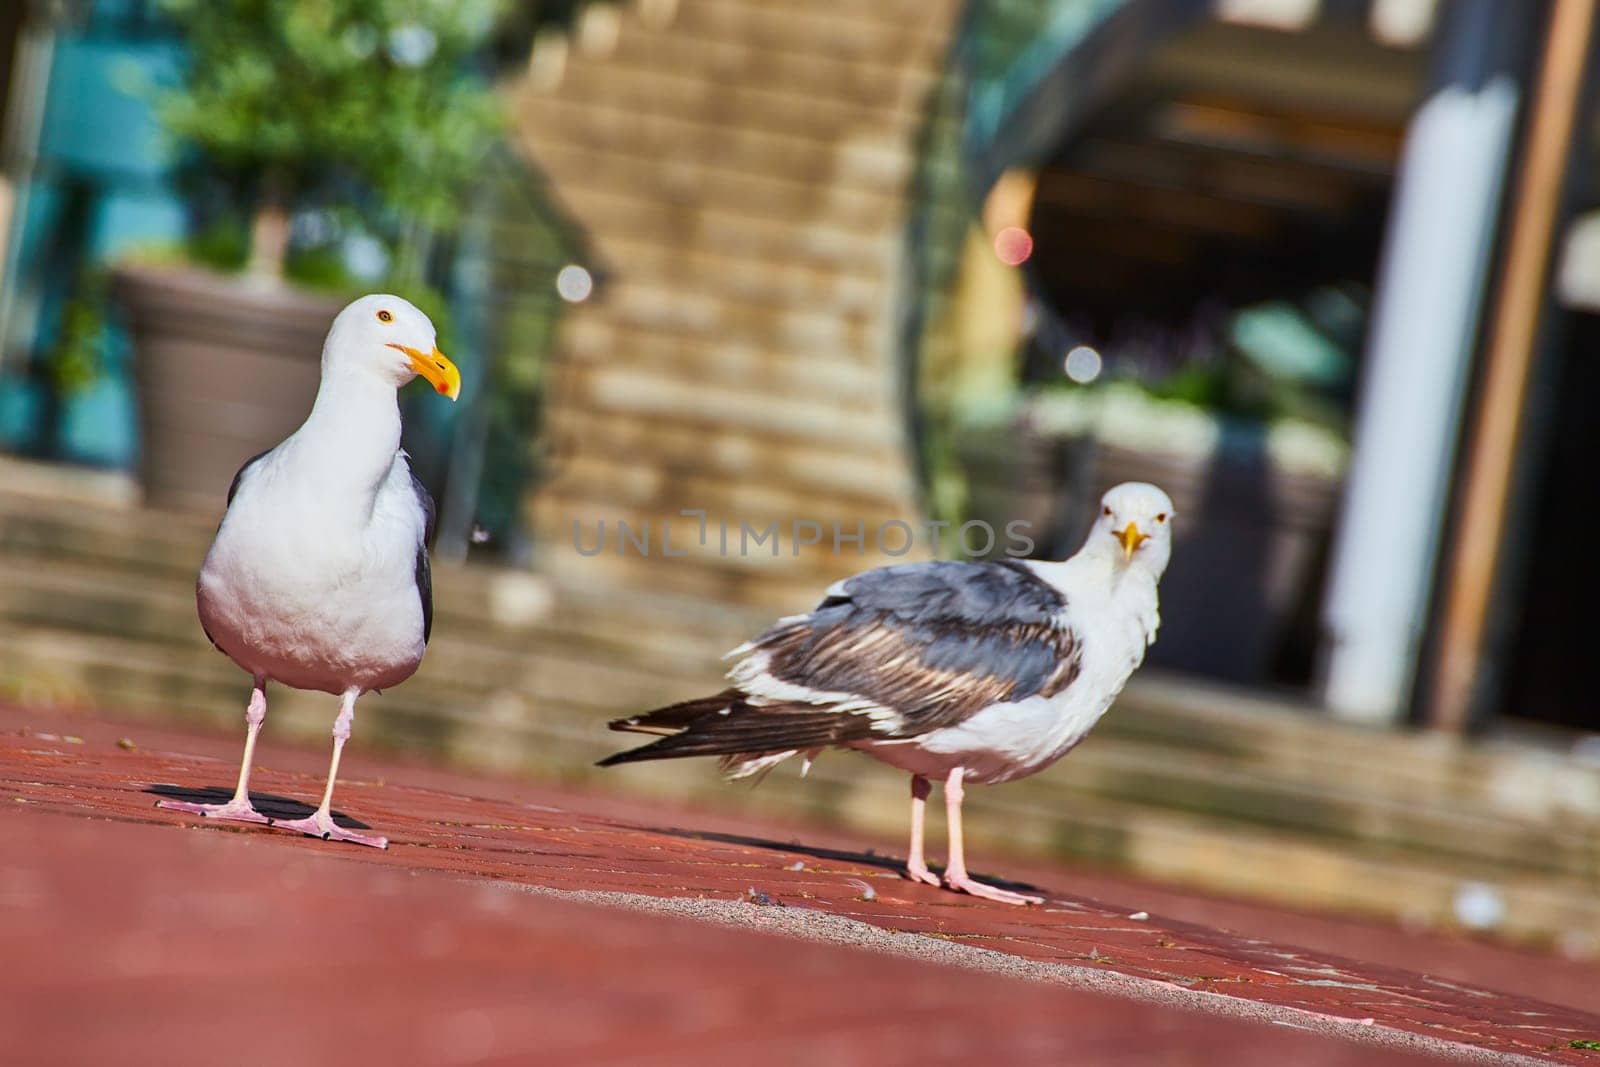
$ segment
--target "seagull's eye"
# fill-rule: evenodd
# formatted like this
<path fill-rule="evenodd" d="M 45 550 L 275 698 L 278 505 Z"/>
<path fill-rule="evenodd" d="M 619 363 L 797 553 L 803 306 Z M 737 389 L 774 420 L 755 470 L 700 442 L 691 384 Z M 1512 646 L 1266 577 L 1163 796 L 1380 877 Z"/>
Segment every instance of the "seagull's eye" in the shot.
<path fill-rule="evenodd" d="M 1160 513 L 1155 516 L 1154 521 L 1158 524 L 1165 523 L 1168 517 L 1166 513 Z"/>
<path fill-rule="evenodd" d="M 1102 513 L 1104 516 L 1109 517 L 1112 515 L 1112 508 L 1109 506 L 1105 506 Z"/>
<path fill-rule="evenodd" d="M 393 320 L 393 316 L 391 312 L 385 309 L 377 312 L 377 317 L 381 322 L 388 323 Z"/>

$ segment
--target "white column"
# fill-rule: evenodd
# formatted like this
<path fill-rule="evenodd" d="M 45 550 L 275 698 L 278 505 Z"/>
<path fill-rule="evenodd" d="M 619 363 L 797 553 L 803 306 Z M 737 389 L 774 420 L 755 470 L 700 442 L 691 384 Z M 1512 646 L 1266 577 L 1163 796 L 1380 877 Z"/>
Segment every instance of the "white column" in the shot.
<path fill-rule="evenodd" d="M 1504 51 L 1494 39 L 1505 13 L 1492 9 L 1499 0 L 1464 0 L 1455 7 L 1478 10 L 1479 19 L 1458 32 L 1455 45 L 1467 51 L 1464 74 L 1461 54 L 1444 58 L 1456 65 L 1416 113 L 1407 134 L 1379 277 L 1354 436 L 1354 447 L 1324 605 L 1323 696 L 1329 709 L 1343 718 L 1379 722 L 1393 721 L 1405 711 L 1410 696 L 1434 573 L 1465 388 L 1472 361 L 1484 285 L 1520 93 L 1514 77 L 1473 56 Z"/>

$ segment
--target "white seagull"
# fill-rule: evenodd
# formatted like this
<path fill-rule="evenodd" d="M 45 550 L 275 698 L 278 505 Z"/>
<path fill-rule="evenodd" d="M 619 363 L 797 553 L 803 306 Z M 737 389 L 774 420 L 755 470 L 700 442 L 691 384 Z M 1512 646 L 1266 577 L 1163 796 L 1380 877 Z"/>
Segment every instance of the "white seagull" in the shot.
<path fill-rule="evenodd" d="M 908 876 L 938 886 L 923 854 L 924 809 L 932 778 L 943 780 L 950 842 L 944 887 L 1009 904 L 1041 903 L 1042 899 L 987 885 L 967 874 L 960 810 L 965 783 L 996 784 L 1030 775 L 1057 761 L 1085 738 L 1141 663 L 1159 625 L 1157 584 L 1170 559 L 1173 504 L 1163 490 L 1145 483 L 1123 483 L 1104 494 L 1100 514 L 1080 552 L 1065 562 L 1018 561 L 917 563 L 880 568 L 837 582 L 813 612 L 781 619 L 764 634 L 732 651 L 731 687 L 718 694 L 612 722 L 611 729 L 666 735 L 651 744 L 611 756 L 600 765 L 689 756 L 719 755 L 730 779 L 757 774 L 800 752 L 809 763 L 825 747 L 853 748 L 910 773 L 912 802 Z"/>
<path fill-rule="evenodd" d="M 253 677 L 244 752 L 235 795 L 225 804 L 204 804 L 162 800 L 160 806 L 230 821 L 265 823 L 328 839 L 386 848 L 386 838 L 348 830 L 335 824 L 330 810 L 342 749 L 350 734 L 356 700 L 362 693 L 397 685 L 416 672 L 432 629 L 431 580 L 427 550 L 434 526 L 435 505 L 401 451 L 397 389 L 419 375 L 452 401 L 460 394 L 460 372 L 437 348 L 434 326 L 422 312 L 396 295 L 369 295 L 352 302 L 335 319 L 322 351 L 321 382 L 312 410 L 302 426 L 276 447 L 245 462 L 229 487 L 226 512 L 198 576 L 197 603 L 202 628 L 213 644 Z M 326 787 L 316 813 L 299 820 L 268 819 L 252 806 L 248 790 L 254 747 L 266 713 L 267 681 L 341 696 Z"/>

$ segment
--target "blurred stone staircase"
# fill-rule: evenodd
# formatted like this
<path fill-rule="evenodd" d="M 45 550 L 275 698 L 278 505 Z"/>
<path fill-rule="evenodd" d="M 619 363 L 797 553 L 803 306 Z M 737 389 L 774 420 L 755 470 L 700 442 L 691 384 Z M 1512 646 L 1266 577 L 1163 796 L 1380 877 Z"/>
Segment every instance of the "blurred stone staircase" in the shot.
<path fill-rule="evenodd" d="M 1055 768 L 1029 780 L 972 794 L 971 815 L 982 863 L 1000 869 L 1003 854 L 1070 856 L 1186 885 L 1303 905 L 1363 911 L 1415 923 L 1453 924 L 1466 891 L 1498 934 L 1582 952 L 1600 950 L 1600 771 L 1557 752 L 1502 740 L 1468 744 L 1449 738 L 1360 730 L 1319 719 L 1310 710 L 1168 676 L 1138 678 L 1090 741 Z M 603 730 L 605 718 L 705 691 L 720 681 L 720 654 L 771 616 L 642 588 L 609 590 L 548 575 L 473 566 L 438 569 L 436 634 L 416 678 L 362 705 L 353 760 L 366 745 L 508 772 L 847 824 L 898 840 L 904 829 L 904 778 L 863 758 L 840 754 L 823 758 L 806 781 L 782 769 L 756 789 L 721 784 L 710 764 L 653 764 L 599 773 L 591 763 L 626 740 Z M 212 520 L 138 509 L 100 485 L 76 491 L 53 477 L 18 488 L 17 465 L 0 462 L 0 699 L 24 705 L 75 707 L 238 729 L 246 691 L 245 677 L 206 643 L 193 614 L 193 577 L 212 530 Z M 325 738 L 335 708 L 332 697 L 273 689 L 268 724 L 274 736 Z"/>
<path fill-rule="evenodd" d="M 865 558 L 813 548 L 791 553 L 786 538 L 782 566 L 689 543 L 687 558 L 671 567 L 611 553 L 579 561 L 571 551 L 573 522 L 663 523 L 685 508 L 704 509 L 711 525 L 790 528 L 795 520 L 851 530 L 919 514 L 900 356 L 903 234 L 925 100 L 942 68 L 958 5 L 951 0 L 791 3 L 780 0 L 642 0 L 588 6 L 571 34 L 537 41 L 525 77 L 511 88 L 518 148 L 545 176 L 567 215 L 582 228 L 604 284 L 596 297 L 566 315 L 549 376 L 550 464 L 531 510 L 551 570 L 569 563 L 625 587 L 643 585 L 774 609 L 793 604 L 827 582 L 880 561 L 869 538 Z"/>

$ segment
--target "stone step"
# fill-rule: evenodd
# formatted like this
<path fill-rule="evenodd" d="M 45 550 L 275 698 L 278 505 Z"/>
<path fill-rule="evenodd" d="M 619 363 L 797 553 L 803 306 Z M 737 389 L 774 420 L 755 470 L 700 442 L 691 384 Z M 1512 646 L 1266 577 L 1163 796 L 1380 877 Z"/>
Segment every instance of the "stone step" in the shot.
<path fill-rule="evenodd" d="M 668 331 L 689 330 L 705 334 L 742 337 L 756 343 L 773 343 L 773 348 L 785 358 L 818 349 L 836 349 L 834 357 L 854 362 L 870 352 L 868 333 L 876 317 L 847 311 L 836 313 L 806 305 L 784 307 L 746 299 L 733 292 L 688 290 L 669 277 L 659 278 L 643 274 L 616 280 L 607 294 L 611 309 L 619 320 L 633 327 L 651 328 L 658 326 Z"/>
<path fill-rule="evenodd" d="M 555 612 L 543 607 L 538 617 L 515 605 L 493 605 L 494 596 L 472 598 L 463 591 L 440 592 L 435 634 L 426 663 L 448 669 L 450 678 L 469 678 L 486 687 L 518 688 L 539 663 L 550 658 L 605 664 L 626 662 L 634 672 L 639 701 L 649 701 L 660 688 L 678 678 L 690 687 L 721 674 L 720 651 L 739 642 L 752 627 L 732 628 L 723 619 L 709 625 L 678 612 L 668 616 L 650 612 L 647 597 L 634 598 L 639 609 L 624 624 L 571 597 Z M 155 582 L 109 571 L 96 575 L 77 565 L 44 565 L 32 560 L 23 568 L 0 558 L 0 622 L 13 632 L 75 633 L 88 638 L 135 638 L 147 654 L 162 653 L 168 662 L 226 662 L 208 645 L 196 620 L 190 583 Z M 717 645 L 708 644 L 707 635 L 722 632 Z M 443 582 L 454 572 L 444 567 Z"/>
<path fill-rule="evenodd" d="M 0 558 L 0 617 L 19 627 L 74 627 L 91 634 L 117 635 L 130 634 L 174 646 L 193 646 L 197 637 L 203 646 L 195 613 L 192 582 L 180 584 L 183 580 L 166 574 L 155 578 L 74 561 L 61 563 L 30 558 L 19 559 L 9 554 Z"/>
<path fill-rule="evenodd" d="M 784 358 L 795 358 L 811 350 L 832 350 L 836 358 L 851 359 L 870 350 L 868 336 L 873 319 L 863 316 L 830 316 L 808 307 L 779 309 L 724 294 L 692 293 L 673 284 L 671 280 L 638 275 L 614 282 L 606 294 L 607 316 L 630 330 L 659 330 L 670 336 L 735 336 L 757 345 L 769 345 Z M 559 372 L 562 366 L 558 361 L 551 370 Z"/>
<path fill-rule="evenodd" d="M 161 515 L 119 508 L 94 507 L 11 494 L 0 495 L 0 556 L 9 559 L 33 558 L 107 562 L 148 574 L 193 580 L 220 517 L 222 497 L 216 517 L 198 517 L 186 514 Z"/>
<path fill-rule="evenodd" d="M 632 71 L 610 60 L 596 68 L 608 75 L 621 68 L 624 85 L 640 81 L 653 87 L 665 83 L 696 92 L 703 100 L 715 101 L 714 107 L 662 107 L 662 100 L 631 100 L 628 93 L 605 93 L 583 96 L 570 92 L 545 92 L 529 86 L 517 102 L 526 117 L 547 134 L 558 128 L 580 138 L 576 143 L 604 145 L 638 136 L 660 138 L 674 147 L 665 155 L 645 153 L 661 160 L 726 158 L 738 161 L 735 169 L 771 172 L 786 172 L 798 159 L 839 157 L 842 139 L 854 135 L 867 144 L 842 146 L 862 166 L 844 175 L 853 186 L 887 195 L 891 187 L 882 183 L 885 177 L 903 173 L 906 165 L 890 145 L 874 137 L 904 115 L 860 109 L 854 116 L 814 109 L 808 122 L 783 124 L 753 105 L 739 106 L 741 83 L 703 77 L 704 71 L 667 73 L 665 68 Z M 821 89 L 824 107 L 839 102 Z M 579 126 L 590 117 L 597 125 L 586 133 Z M 768 93 L 751 104 L 768 103 L 774 94 Z M 717 130 L 733 139 L 716 142 Z M 797 90 L 779 97 L 801 99 Z M 713 150 L 707 153 L 692 150 L 702 144 Z"/>
<path fill-rule="evenodd" d="M 629 321 L 601 321 L 577 316 L 565 331 L 563 353 L 575 361 L 597 361 L 609 352 L 614 359 L 639 350 L 649 350 L 652 359 L 695 359 L 705 367 L 737 366 L 740 374 L 776 375 L 778 381 L 791 381 L 807 371 L 836 391 L 852 390 L 874 395 L 884 392 L 885 371 L 849 347 L 812 350 L 810 338 L 790 339 L 794 346 L 766 350 L 766 365 L 751 365 L 755 355 L 748 340 L 723 338 L 700 327 L 672 329 L 644 329 Z"/>
<path fill-rule="evenodd" d="M 464 676 L 485 679 L 487 685 L 508 686 L 523 673 L 531 655 L 617 657 L 638 666 L 646 678 L 658 680 L 693 671 L 690 677 L 702 677 L 720 661 L 705 641 L 706 628 L 687 623 L 682 613 L 652 615 L 645 597 L 625 627 L 593 606 L 569 597 L 558 611 L 539 604 L 537 617 L 514 607 L 492 605 L 497 594 L 450 588 L 449 577 L 467 572 L 442 567 L 430 661 L 447 660 Z M 215 657 L 196 619 L 192 585 L 70 563 L 17 562 L 0 556 L 0 619 L 16 631 L 71 632 L 110 638 L 129 637 L 183 658 Z M 730 628 L 724 637 L 729 648 L 741 638 L 741 632 Z"/>
<path fill-rule="evenodd" d="M 680 5 L 673 21 L 657 31 L 696 38 L 730 40 L 768 51 L 802 54 L 813 53 L 825 59 L 861 64 L 897 67 L 908 50 L 943 46 L 944 32 L 931 33 L 926 5 L 900 5 L 903 13 L 917 12 L 925 17 L 881 17 L 888 12 L 870 4 L 824 5 L 742 0 L 694 0 Z"/>
<path fill-rule="evenodd" d="M 859 208 L 816 203 L 826 193 L 783 177 L 739 175 L 714 165 L 686 169 L 654 170 L 653 184 L 703 186 L 704 196 L 690 192 L 666 208 L 620 178 L 597 180 L 574 190 L 568 199 L 580 217 L 606 216 L 614 225 L 589 237 L 605 261 L 631 266 L 626 253 L 650 245 L 711 249 L 777 268 L 797 267 L 809 271 L 877 284 L 890 274 L 898 215 L 882 207 L 869 222 L 854 222 Z M 590 149 L 571 150 L 562 142 L 547 142 L 541 157 L 558 173 L 570 169 L 627 167 L 631 160 L 625 155 Z M 752 196 L 765 196 L 767 217 L 759 217 L 741 201 Z M 771 306 L 779 301 L 771 294 L 739 297 L 751 306 Z M 714 196 L 717 187 L 731 190 L 728 199 Z"/>
<path fill-rule="evenodd" d="M 655 370 L 645 361 L 618 362 L 563 368 L 601 408 L 609 412 L 675 418 L 685 423 L 721 425 L 799 442 L 856 442 L 858 448 L 870 449 L 896 446 L 904 431 L 896 424 L 882 420 L 864 424 L 859 416 L 819 400 L 783 399 L 761 391 L 713 381 L 691 383 Z"/>
<path fill-rule="evenodd" d="M 693 207 L 679 212 L 654 212 L 657 223 L 634 233 L 608 235 L 604 244 L 610 259 L 627 263 L 629 271 L 648 276 L 669 277 L 698 291 L 720 291 L 747 303 L 779 306 L 798 302 L 809 303 L 845 314 L 862 314 L 875 308 L 891 294 L 891 283 L 882 269 L 881 256 L 855 263 L 833 259 L 819 266 L 806 259 L 806 247 L 814 242 L 816 233 L 786 232 L 767 242 L 752 234 L 746 243 L 709 252 L 664 248 L 661 238 L 665 232 L 697 229 L 701 224 L 701 212 Z M 804 392 L 810 383 L 800 382 L 795 387 Z M 817 353 L 819 359 L 828 359 L 828 353 Z"/>
<path fill-rule="evenodd" d="M 854 29 L 881 24 L 902 25 L 909 21 L 920 17 L 932 25 L 948 17 L 955 8 L 951 0 L 879 0 L 875 3 L 863 3 L 858 0 L 810 0 L 806 5 L 794 5 L 788 0 L 710 0 L 716 6 L 747 8 L 762 12 L 780 12 L 803 13 L 820 25 Z M 672 19 L 654 22 L 659 27 L 668 27 L 683 17 L 687 5 L 703 0 L 672 0 L 673 15 Z M 651 0 L 634 0 L 638 6 L 643 7 Z"/>
<path fill-rule="evenodd" d="M 1501 869 L 1600 879 L 1600 820 L 1553 823 L 1510 817 L 1486 804 L 1454 805 L 1436 798 L 1423 802 L 1401 796 L 1355 790 L 1329 772 L 1310 778 L 1287 776 L 1273 768 L 1195 761 L 1190 754 L 1159 750 L 1113 736 L 1093 739 L 1066 761 L 1064 774 L 1040 778 L 1039 807 L 1073 803 L 1072 794 L 1141 804 L 1245 825 L 1326 838 L 1331 846 L 1378 845 L 1411 855 L 1427 855 L 1491 865 Z"/>
<path fill-rule="evenodd" d="M 707 81 L 734 87 L 752 82 L 794 93 L 813 93 L 831 100 L 847 100 L 888 110 L 908 110 L 919 105 L 938 79 L 936 63 L 908 63 L 904 57 L 924 50 L 941 49 L 942 27 L 931 27 L 933 35 L 923 30 L 929 23 L 910 20 L 902 24 L 905 33 L 900 48 L 886 48 L 867 54 L 848 55 L 842 46 L 826 52 L 788 46 L 784 41 L 759 42 L 727 37 L 698 16 L 689 27 L 679 22 L 656 29 L 634 19 L 623 24 L 615 48 L 603 59 L 589 61 L 601 64 L 623 63 L 691 73 Z M 791 30 L 801 25 L 791 19 Z"/>
<path fill-rule="evenodd" d="M 249 693 L 248 678 L 221 655 L 172 657 L 168 649 L 125 639 L 33 629 L 11 636 L 0 626 L 6 647 L 0 650 L 0 693 L 16 703 L 91 708 L 162 721 L 201 723 L 221 730 L 238 729 Z M 505 704 L 502 697 L 457 681 L 418 677 L 381 695 L 369 695 L 359 707 L 357 733 L 365 745 L 417 752 L 437 758 L 454 758 L 453 738 Z M 336 697 L 271 686 L 268 699 L 270 729 L 278 735 L 312 742 L 326 737 L 337 708 Z M 457 708 L 473 708 L 474 718 L 457 715 Z"/>
<path fill-rule="evenodd" d="M 590 239 L 638 232 L 635 223 L 649 228 L 653 203 L 655 219 L 681 216 L 682 210 L 692 208 L 703 221 L 722 225 L 722 234 L 754 241 L 772 233 L 791 243 L 811 225 L 835 239 L 853 234 L 873 236 L 878 241 L 893 239 L 893 220 L 904 211 L 900 199 L 883 190 L 813 185 L 763 167 L 755 171 L 731 168 L 717 158 L 683 162 L 666 168 L 654 157 L 625 142 L 594 147 L 545 137 L 537 130 L 525 137 L 521 147 L 542 167 L 556 174 L 580 175 L 585 179 L 564 194 L 580 217 L 596 217 L 592 212 L 630 210 L 629 228 L 606 226 L 604 233 L 590 233 Z M 671 194 L 666 206 L 648 194 L 653 189 Z M 847 269 L 853 260 L 835 257 L 825 263 Z M 738 242 L 726 241 L 720 247 L 736 246 Z"/>
<path fill-rule="evenodd" d="M 1358 790 L 1381 790 L 1416 802 L 1435 797 L 1447 803 L 1482 803 L 1517 816 L 1557 820 L 1600 818 L 1600 774 L 1567 751 L 1510 740 L 1465 741 L 1453 736 L 1364 728 L 1332 722 L 1310 711 L 1187 678 L 1164 678 L 1150 673 L 1135 681 L 1118 707 L 1132 714 L 1107 719 L 1106 729 L 1146 743 L 1178 747 L 1204 759 L 1233 758 L 1271 767 L 1288 776 L 1334 774 Z"/>
<path fill-rule="evenodd" d="M 748 374 L 719 374 L 704 362 L 691 371 L 697 361 L 676 342 L 645 344 L 612 348 L 609 359 L 601 358 L 601 352 L 586 352 L 564 361 L 559 372 L 571 383 L 584 383 L 601 397 L 627 406 L 642 417 L 653 411 L 698 428 L 720 428 L 775 440 L 800 438 L 817 447 L 860 452 L 865 446 L 893 444 L 895 435 L 891 428 L 851 435 L 851 427 L 873 420 L 872 425 L 886 422 L 890 404 L 887 387 L 880 383 L 851 403 L 818 387 L 788 398 L 787 407 L 773 398 L 774 392 Z M 697 407 L 682 387 L 672 384 L 684 380 L 697 381 L 720 397 L 746 401 L 744 409 L 736 412 Z M 641 381 L 639 387 L 631 389 L 612 380 L 614 374 Z"/>
<path fill-rule="evenodd" d="M 653 160 L 662 173 L 679 169 L 724 169 L 741 174 L 780 176 L 788 181 L 821 187 L 831 183 L 886 195 L 901 191 L 911 176 L 911 160 L 896 146 L 865 138 L 853 143 L 797 136 L 764 128 L 731 125 L 639 111 L 605 103 L 548 97 L 524 105 L 525 120 L 540 149 L 559 144 L 606 153 L 622 145 L 626 154 Z"/>
<path fill-rule="evenodd" d="M 870 567 L 898 561 L 873 554 L 870 542 L 865 556 L 831 554 L 831 544 L 812 546 L 795 554 L 790 519 L 781 520 L 775 534 L 780 538 L 777 554 L 772 554 L 773 536 L 764 537 L 772 520 L 762 515 L 743 519 L 750 527 L 749 543 L 741 543 L 743 532 L 734 518 L 729 519 L 729 553 L 725 556 L 694 556 L 672 559 L 616 551 L 616 538 L 610 539 L 610 550 L 581 558 L 566 532 L 560 544 L 545 543 L 540 550 L 541 565 L 582 566 L 587 579 L 622 589 L 647 587 L 672 596 L 733 601 L 761 612 L 764 620 L 812 607 L 826 586 Z M 540 496 L 538 515 L 543 529 L 568 532 L 577 524 L 587 552 L 594 544 L 594 524 L 599 516 L 641 532 L 647 522 L 657 545 L 664 523 L 675 529 L 684 521 L 676 503 L 655 508 L 626 507 L 610 499 L 585 494 L 583 485 L 574 482 L 571 492 L 559 480 L 548 485 Z M 910 554 L 897 560 L 903 562 L 920 557 Z"/>
<path fill-rule="evenodd" d="M 821 137 L 842 130 L 870 132 L 884 128 L 886 121 L 918 122 L 923 114 L 921 100 L 897 113 L 892 102 L 864 102 L 850 95 L 808 90 L 804 91 L 756 80 L 733 84 L 708 79 L 697 71 L 666 68 L 646 57 L 614 56 L 601 63 L 568 62 L 557 95 L 527 84 L 521 87 L 516 103 L 532 105 L 549 94 L 576 100 L 603 97 L 623 106 L 662 113 L 678 119 L 696 120 L 713 113 L 737 121 L 782 128 L 804 136 Z"/>
<path fill-rule="evenodd" d="M 916 520 L 916 515 L 884 508 L 883 501 L 888 492 L 898 490 L 904 499 L 911 500 L 910 488 L 897 480 L 897 484 L 863 485 L 853 492 L 847 484 L 822 493 L 812 484 L 769 476 L 762 481 L 733 481 L 714 470 L 678 478 L 638 470 L 625 451 L 613 458 L 596 456 L 592 454 L 563 461 L 561 477 L 583 487 L 587 496 L 612 502 L 615 507 L 648 510 L 659 507 L 674 515 L 684 507 L 706 509 L 713 515 L 733 517 L 755 524 L 776 519 L 786 523 L 795 516 L 818 523 L 831 532 L 831 521 L 840 520 L 851 531 L 862 520 L 869 535 L 883 522 Z M 796 513 L 795 498 L 805 492 L 805 511 Z M 680 539 L 676 549 L 685 548 Z"/>
<path fill-rule="evenodd" d="M 912 495 L 903 467 L 889 455 L 870 454 L 844 444 L 820 441 L 801 449 L 747 429 L 586 411 L 569 417 L 564 426 L 565 433 L 587 435 L 601 450 L 623 458 L 647 453 L 666 458 L 668 463 L 693 464 L 732 479 L 764 480 L 807 491 L 824 489 L 847 498 L 877 494 L 877 500 L 893 496 L 908 498 Z M 703 501 L 684 501 L 700 506 Z"/>

